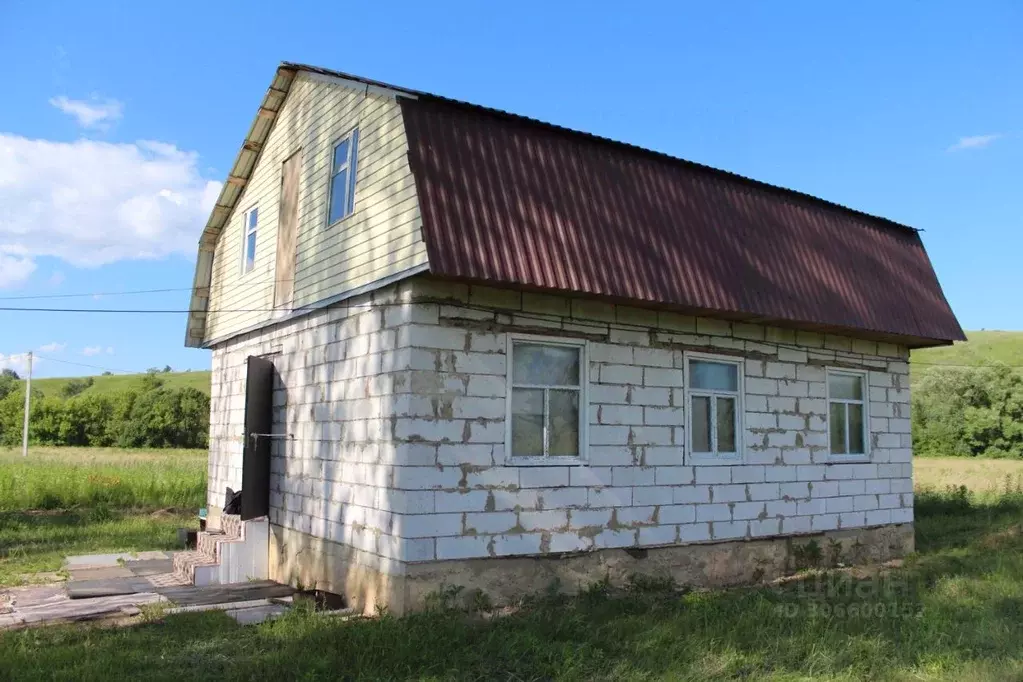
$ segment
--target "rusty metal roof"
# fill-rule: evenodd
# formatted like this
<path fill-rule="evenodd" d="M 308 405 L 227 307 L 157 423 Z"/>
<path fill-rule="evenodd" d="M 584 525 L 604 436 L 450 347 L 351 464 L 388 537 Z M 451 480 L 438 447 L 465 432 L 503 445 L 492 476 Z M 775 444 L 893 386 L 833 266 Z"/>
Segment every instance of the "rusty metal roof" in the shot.
<path fill-rule="evenodd" d="M 912 228 L 803 194 L 643 149 L 501 112 L 416 92 L 417 99 L 400 97 L 420 204 L 431 272 L 440 276 L 669 306 L 680 310 L 899 341 L 912 346 L 933 345 L 966 338 L 944 296 L 918 233 Z"/>

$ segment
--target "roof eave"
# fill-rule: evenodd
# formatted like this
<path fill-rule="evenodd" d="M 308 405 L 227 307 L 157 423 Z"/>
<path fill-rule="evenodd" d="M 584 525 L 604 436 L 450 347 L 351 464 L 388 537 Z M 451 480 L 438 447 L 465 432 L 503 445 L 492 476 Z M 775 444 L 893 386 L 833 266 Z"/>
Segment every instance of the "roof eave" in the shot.
<path fill-rule="evenodd" d="M 266 141 L 286 100 L 298 70 L 285 62 L 278 67 L 273 80 L 262 100 L 253 121 L 201 234 L 186 328 L 185 347 L 202 348 L 206 332 L 214 251 L 221 232 L 245 190 L 262 152 Z"/>

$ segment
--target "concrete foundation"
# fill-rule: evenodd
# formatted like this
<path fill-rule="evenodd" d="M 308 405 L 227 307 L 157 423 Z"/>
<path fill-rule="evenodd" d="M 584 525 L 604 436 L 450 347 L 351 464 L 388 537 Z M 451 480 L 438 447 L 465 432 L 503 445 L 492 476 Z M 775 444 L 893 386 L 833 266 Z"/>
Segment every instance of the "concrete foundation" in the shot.
<path fill-rule="evenodd" d="M 842 564 L 875 564 L 904 556 L 914 550 L 914 529 L 911 523 L 792 536 L 624 549 L 609 549 L 554 555 L 486 558 L 373 566 L 380 559 L 350 547 L 278 526 L 271 526 L 270 578 L 307 589 L 314 588 L 345 595 L 350 605 L 370 615 L 385 607 L 389 613 L 399 614 L 423 608 L 429 596 L 447 586 L 461 586 L 463 594 L 484 592 L 495 605 L 508 604 L 557 584 L 561 591 L 570 594 L 605 579 L 620 587 L 634 574 L 658 579 L 671 578 L 679 585 L 698 587 L 721 587 L 772 580 L 806 566 Z M 808 548 L 815 542 L 817 551 Z"/>

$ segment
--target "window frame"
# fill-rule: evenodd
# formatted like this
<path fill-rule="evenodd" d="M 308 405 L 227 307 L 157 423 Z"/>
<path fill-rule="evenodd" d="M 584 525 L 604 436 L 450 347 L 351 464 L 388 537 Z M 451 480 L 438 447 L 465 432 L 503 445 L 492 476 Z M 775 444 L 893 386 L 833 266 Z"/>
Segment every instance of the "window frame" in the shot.
<path fill-rule="evenodd" d="M 244 277 L 252 273 L 256 268 L 256 258 L 258 251 L 258 234 L 260 225 L 259 208 L 258 203 L 252 205 L 242 213 L 242 237 L 241 260 L 241 276 Z M 255 234 L 257 242 L 253 245 L 252 263 L 251 267 L 247 267 L 248 263 L 247 251 L 249 238 L 250 234 Z M 256 211 L 256 227 L 250 230 L 249 225 L 249 217 L 253 211 Z"/>
<path fill-rule="evenodd" d="M 505 425 L 505 464 L 511 466 L 577 466 L 587 463 L 589 416 L 589 342 L 585 339 L 539 335 L 508 333 L 506 341 L 506 402 Z M 516 385 L 513 378 L 514 360 L 514 347 L 515 343 L 524 343 L 578 348 L 580 368 L 579 401 L 579 456 L 515 456 L 512 447 L 512 396 L 515 388 L 554 389 L 573 389 L 577 387 L 526 384 Z"/>
<path fill-rule="evenodd" d="M 358 159 L 359 127 L 355 126 L 335 139 L 328 148 L 327 171 L 328 175 L 327 179 L 326 224 L 327 229 L 343 222 L 355 214 L 355 194 Z M 334 180 L 339 171 L 334 168 L 334 154 L 337 147 L 345 141 L 349 140 L 349 151 L 346 166 L 349 172 L 346 191 L 345 210 L 342 216 L 332 221 L 331 214 Z"/>
<path fill-rule="evenodd" d="M 686 351 L 683 355 L 684 362 L 683 372 L 685 427 L 685 460 L 687 464 L 706 466 L 742 464 L 744 460 L 745 443 L 744 420 L 744 385 L 745 359 L 741 357 Z M 735 428 L 736 452 L 723 456 L 714 452 L 706 453 L 698 453 L 693 446 L 692 414 L 692 399 L 694 395 L 701 397 L 710 397 L 712 406 L 711 435 L 712 442 L 716 441 L 717 426 L 716 413 L 716 397 L 731 397 L 736 399 L 735 420 Z M 730 364 L 736 367 L 737 383 L 736 392 L 708 389 L 694 389 L 690 380 L 690 360 Z"/>
<path fill-rule="evenodd" d="M 856 462 L 869 461 L 871 456 L 870 429 L 869 382 L 869 372 L 865 370 L 833 367 L 827 367 L 825 383 L 826 393 L 826 409 L 827 457 L 830 462 Z M 848 404 L 861 404 L 863 409 L 863 433 L 864 453 L 831 453 L 831 406 L 832 402 L 842 403 L 846 405 L 845 436 L 846 450 L 848 450 L 849 436 L 850 432 L 848 414 Z M 861 400 L 839 398 L 831 398 L 830 379 L 832 375 L 854 376 L 861 379 L 862 396 Z"/>

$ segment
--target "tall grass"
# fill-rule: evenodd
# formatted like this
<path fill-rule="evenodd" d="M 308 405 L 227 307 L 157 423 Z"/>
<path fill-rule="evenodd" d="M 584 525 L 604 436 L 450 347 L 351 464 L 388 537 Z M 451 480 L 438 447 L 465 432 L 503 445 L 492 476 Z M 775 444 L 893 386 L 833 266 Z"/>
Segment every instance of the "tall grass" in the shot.
<path fill-rule="evenodd" d="M 206 486 L 206 451 L 123 451 L 110 449 L 34 448 L 26 458 L 18 450 L 0 449 L 0 511 L 46 510 L 103 507 L 121 510 L 136 510 L 165 508 L 194 509 L 202 505 Z"/>

